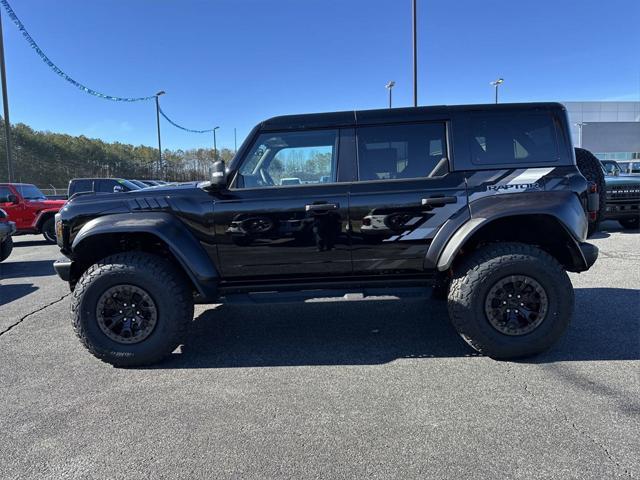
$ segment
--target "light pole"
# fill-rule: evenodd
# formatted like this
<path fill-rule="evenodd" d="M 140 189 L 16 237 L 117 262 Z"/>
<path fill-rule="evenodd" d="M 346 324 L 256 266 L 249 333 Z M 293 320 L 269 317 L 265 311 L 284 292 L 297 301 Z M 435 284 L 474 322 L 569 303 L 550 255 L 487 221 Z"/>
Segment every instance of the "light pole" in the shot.
<path fill-rule="evenodd" d="M 417 107 L 418 103 L 417 90 L 417 0 L 412 0 L 412 23 L 413 57 L 413 93 L 414 107 Z"/>
<path fill-rule="evenodd" d="M 162 173 L 162 156 L 161 143 L 160 120 L 160 113 L 159 100 L 159 96 L 163 95 L 167 92 L 161 90 L 161 91 L 157 92 L 155 96 L 156 109 L 157 125 L 157 134 L 159 155 L 158 156 L 158 173 L 161 177 Z"/>
<path fill-rule="evenodd" d="M 391 80 L 385 86 L 385 88 L 387 88 L 389 92 L 389 108 L 392 108 L 392 90 L 395 85 L 395 81 Z"/>
<path fill-rule="evenodd" d="M 578 139 L 578 143 L 580 148 L 582 148 L 583 140 L 583 127 L 584 125 L 588 125 L 588 123 L 584 122 L 580 122 L 578 123 L 574 123 L 574 125 L 578 127 L 578 134 L 579 132 Z"/>
<path fill-rule="evenodd" d="M 7 162 L 7 167 L 8 181 L 13 183 L 12 149 L 11 146 L 11 131 L 9 115 L 9 108 L 5 64 L 4 46 L 1 15 L 0 18 L 0 77 L 2 86 L 4 117 L 5 138 L 5 142 Z"/>
<path fill-rule="evenodd" d="M 237 130 L 238 129 L 234 128 L 234 154 L 238 153 L 237 152 Z"/>
<path fill-rule="evenodd" d="M 499 78 L 496 80 L 489 83 L 493 86 L 494 86 L 495 90 L 495 103 L 498 104 L 498 89 L 500 85 L 504 83 L 504 79 L 503 78 Z"/>
<path fill-rule="evenodd" d="M 217 161 L 218 157 L 217 152 L 216 130 L 220 128 L 221 127 L 217 126 L 213 128 L 214 146 L 214 162 Z"/>

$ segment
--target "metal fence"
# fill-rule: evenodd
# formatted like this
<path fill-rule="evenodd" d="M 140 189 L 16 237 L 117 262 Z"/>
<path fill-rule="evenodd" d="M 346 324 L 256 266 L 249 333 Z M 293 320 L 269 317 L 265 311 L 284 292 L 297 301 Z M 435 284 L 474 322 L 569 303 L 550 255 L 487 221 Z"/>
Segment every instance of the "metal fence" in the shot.
<path fill-rule="evenodd" d="M 62 187 L 58 188 L 53 186 L 49 186 L 52 188 L 39 188 L 45 196 L 52 199 L 66 199 L 68 195 L 68 191 L 67 187 Z"/>

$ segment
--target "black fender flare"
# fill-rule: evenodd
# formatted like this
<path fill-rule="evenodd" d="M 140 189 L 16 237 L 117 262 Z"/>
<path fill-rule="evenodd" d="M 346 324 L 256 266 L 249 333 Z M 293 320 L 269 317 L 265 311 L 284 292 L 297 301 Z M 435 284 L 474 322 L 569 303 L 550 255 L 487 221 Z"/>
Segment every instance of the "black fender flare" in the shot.
<path fill-rule="evenodd" d="M 571 191 L 558 191 L 556 192 L 533 192 L 495 195 L 484 197 L 469 204 L 469 214 L 447 222 L 437 234 L 428 251 L 425 260 L 425 268 L 435 268 L 439 271 L 445 271 L 451 268 L 453 261 L 460 250 L 475 233 L 485 226 L 496 220 L 511 217 L 532 215 L 544 215 L 552 217 L 559 222 L 570 238 L 569 244 L 574 258 L 574 270 L 580 272 L 590 267 L 579 245 L 586 239 L 587 225 L 586 214 L 576 193 Z M 444 238 L 438 238 L 442 232 Z"/>
<path fill-rule="evenodd" d="M 76 251 L 83 242 L 93 237 L 106 234 L 147 233 L 155 236 L 165 243 L 194 284 L 204 299 L 211 299 L 215 297 L 219 278 L 219 273 L 203 247 L 195 237 L 181 221 L 171 214 L 162 212 L 144 212 L 144 216 L 130 213 L 106 215 L 92 219 L 83 226 L 75 237 L 71 247 L 72 252 Z"/>

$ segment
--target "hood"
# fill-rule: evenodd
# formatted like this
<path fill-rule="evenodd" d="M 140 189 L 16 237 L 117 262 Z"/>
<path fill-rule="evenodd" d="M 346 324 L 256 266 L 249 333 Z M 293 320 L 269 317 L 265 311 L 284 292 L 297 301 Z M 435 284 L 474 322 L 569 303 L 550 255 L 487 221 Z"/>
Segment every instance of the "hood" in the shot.
<path fill-rule="evenodd" d="M 640 176 L 630 175 L 611 176 L 607 175 L 605 178 L 605 182 L 607 186 L 624 185 L 640 185 Z"/>
<path fill-rule="evenodd" d="M 66 202 L 66 200 L 52 200 L 46 199 L 48 200 L 25 200 L 31 208 L 36 208 L 40 210 L 51 209 L 60 209 Z"/>
<path fill-rule="evenodd" d="M 93 216 L 114 213 L 122 213 L 141 210 L 140 205 L 153 206 L 158 209 L 169 208 L 167 202 L 174 203 L 181 203 L 185 198 L 204 202 L 211 201 L 212 197 L 205 191 L 197 187 L 197 182 L 190 182 L 186 184 L 159 186 L 125 192 L 113 193 L 104 193 L 84 192 L 75 195 L 70 198 L 61 210 L 62 218 L 67 218 L 79 215 Z"/>

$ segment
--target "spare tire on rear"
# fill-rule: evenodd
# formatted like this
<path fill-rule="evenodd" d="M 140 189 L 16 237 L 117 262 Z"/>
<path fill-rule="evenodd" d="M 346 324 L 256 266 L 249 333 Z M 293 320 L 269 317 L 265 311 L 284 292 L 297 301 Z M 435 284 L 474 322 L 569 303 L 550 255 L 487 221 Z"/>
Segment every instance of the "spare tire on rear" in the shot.
<path fill-rule="evenodd" d="M 599 199 L 599 209 L 596 215 L 596 220 L 589 221 L 588 230 L 588 236 L 590 236 L 598 230 L 599 224 L 604 218 L 606 206 L 606 184 L 603 171 L 602 166 L 598 158 L 589 151 L 582 148 L 575 148 L 575 152 L 577 165 L 581 173 L 588 181 L 596 184 L 598 189 Z"/>

